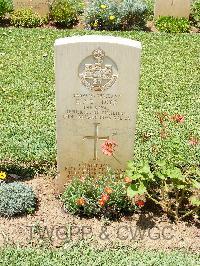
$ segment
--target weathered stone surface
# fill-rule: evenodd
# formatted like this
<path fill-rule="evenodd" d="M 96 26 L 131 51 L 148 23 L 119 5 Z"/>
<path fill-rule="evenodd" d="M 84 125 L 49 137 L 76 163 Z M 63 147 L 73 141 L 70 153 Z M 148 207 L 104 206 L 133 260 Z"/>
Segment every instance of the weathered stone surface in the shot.
<path fill-rule="evenodd" d="M 56 96 L 57 124 L 58 174 L 57 181 L 58 189 L 62 191 L 67 180 L 73 176 L 94 175 L 103 173 L 108 166 L 118 171 L 125 170 L 128 159 L 132 159 L 137 105 L 141 46 L 140 42 L 116 37 L 104 36 L 96 36 L 92 36 L 72 37 L 56 40 L 55 45 Z M 118 144 L 112 157 L 104 154 L 100 146 L 108 139 L 114 141 Z"/>
<path fill-rule="evenodd" d="M 50 2 L 47 0 L 42 1 L 40 0 L 13 0 L 14 9 L 16 10 L 18 9 L 25 8 L 29 8 L 41 15 L 44 16 L 48 14 L 49 12 L 50 6 Z"/>
<path fill-rule="evenodd" d="M 156 0 L 155 3 L 154 13 L 154 17 L 157 18 L 160 16 L 166 16 L 183 17 L 189 18 L 190 12 L 190 0 Z"/>

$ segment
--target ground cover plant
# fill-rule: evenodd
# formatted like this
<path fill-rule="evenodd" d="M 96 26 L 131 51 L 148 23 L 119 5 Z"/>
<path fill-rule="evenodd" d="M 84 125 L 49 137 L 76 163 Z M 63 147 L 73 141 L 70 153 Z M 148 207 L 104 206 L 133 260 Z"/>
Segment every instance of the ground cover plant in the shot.
<path fill-rule="evenodd" d="M 190 23 L 189 19 L 183 18 L 177 18 L 169 16 L 161 16 L 155 21 L 155 25 L 158 30 L 162 32 L 173 33 L 184 33 L 189 32 L 190 27 Z"/>
<path fill-rule="evenodd" d="M 7 14 L 5 13 L 11 12 L 13 9 L 13 5 L 12 0 L 0 0 L 0 20 Z"/>
<path fill-rule="evenodd" d="M 200 28 L 200 0 L 197 0 L 193 2 L 192 7 L 192 11 L 190 17 L 191 20 L 193 25 L 199 28 Z"/>
<path fill-rule="evenodd" d="M 30 27 L 30 28 L 34 27 L 38 27 L 45 23 L 45 18 L 42 18 L 39 14 L 35 13 L 32 9 L 20 9 L 13 12 L 10 17 L 10 21 L 11 25 L 18 27 Z"/>
<path fill-rule="evenodd" d="M 28 265 L 35 266 L 39 265 L 44 266 L 48 265 L 49 266 L 58 265 L 56 266 L 73 265 L 109 265 L 130 265 L 136 265 L 134 266 L 144 265 L 167 266 L 165 265 L 176 266 L 196 266 L 200 265 L 200 256 L 196 254 L 185 251 L 166 252 L 150 251 L 137 251 L 132 248 L 121 247 L 110 249 L 106 248 L 102 249 L 97 249 L 89 247 L 84 242 L 79 245 L 74 245 L 68 246 L 64 249 L 55 250 L 39 249 L 19 249 L 7 248 L 0 251 L 0 262 L 2 266 L 7 266 L 11 265 L 13 266 L 17 265 L 23 266 Z"/>
<path fill-rule="evenodd" d="M 71 27 L 78 23 L 79 17 L 78 19 L 79 15 L 83 12 L 84 5 L 83 1 L 79 0 L 74 1 L 68 0 L 54 0 L 51 5 L 50 12 L 49 17 L 50 15 L 50 19 L 58 25 L 60 26 Z"/>
<path fill-rule="evenodd" d="M 118 1 L 114 0 L 110 1 L 100 0 L 96 0 L 94 1 L 90 1 L 86 9 L 85 14 L 85 21 L 89 28 L 97 30 L 123 30 L 138 29 L 142 29 L 145 27 L 147 16 L 148 10 L 147 6 L 145 2 L 141 0 L 128 0 Z"/>
<path fill-rule="evenodd" d="M 107 175 L 94 178 L 95 177 L 90 177 L 74 178 L 68 186 L 62 196 L 62 200 L 64 204 L 65 210 L 75 214 L 83 215 L 91 217 L 94 216 L 99 216 L 103 215 L 107 218 L 118 218 L 124 214 L 132 213 L 135 209 L 135 205 L 133 205 L 127 196 L 125 182 L 120 178 L 117 179 L 115 175 L 111 173 Z"/>
<path fill-rule="evenodd" d="M 8 183 L 4 183 L 4 182 L 0 184 L 0 215 L 1 215 L 9 217 L 26 213 L 31 213 L 35 210 L 36 204 L 36 197 L 34 193 L 30 187 L 24 184 L 18 182 Z"/>

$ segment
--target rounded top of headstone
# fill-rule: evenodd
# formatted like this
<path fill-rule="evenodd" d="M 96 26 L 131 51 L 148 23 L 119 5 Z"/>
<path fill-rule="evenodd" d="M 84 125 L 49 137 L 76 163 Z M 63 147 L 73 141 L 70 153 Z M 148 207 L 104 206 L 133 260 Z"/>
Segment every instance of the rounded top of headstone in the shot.
<path fill-rule="evenodd" d="M 55 46 L 77 43 L 96 43 L 94 42 L 101 43 L 106 43 L 117 44 L 134 47 L 135 48 L 140 49 L 142 48 L 141 43 L 141 42 L 125 38 L 119 37 L 110 36 L 94 35 L 85 35 L 83 36 L 77 36 L 62 38 L 55 40 Z"/>

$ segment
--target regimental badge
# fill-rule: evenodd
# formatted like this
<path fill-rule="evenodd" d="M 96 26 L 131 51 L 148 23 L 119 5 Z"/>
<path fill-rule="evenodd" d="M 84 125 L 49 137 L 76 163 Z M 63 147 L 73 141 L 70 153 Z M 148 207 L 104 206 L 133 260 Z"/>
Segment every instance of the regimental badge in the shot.
<path fill-rule="evenodd" d="M 95 61 L 94 64 L 85 64 L 83 73 L 79 74 L 80 79 L 82 84 L 88 89 L 94 92 L 104 91 L 108 89 L 113 86 L 113 85 L 116 81 L 118 77 L 118 75 L 113 73 L 113 66 L 109 64 L 104 64 L 105 54 L 106 53 L 100 48 L 93 51 L 92 55 Z"/>

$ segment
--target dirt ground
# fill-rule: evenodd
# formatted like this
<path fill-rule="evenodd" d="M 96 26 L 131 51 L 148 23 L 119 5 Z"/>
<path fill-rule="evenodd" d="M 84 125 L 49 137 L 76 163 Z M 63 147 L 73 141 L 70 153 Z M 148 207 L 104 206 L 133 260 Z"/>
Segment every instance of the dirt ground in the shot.
<path fill-rule="evenodd" d="M 31 186 L 37 195 L 38 199 L 38 208 L 34 214 L 21 217 L 9 218 L 0 217 L 0 246 L 12 245 L 21 246 L 48 246 L 57 247 L 74 244 L 83 239 L 88 243 L 99 247 L 112 246 L 121 246 L 130 245 L 134 248 L 167 250 L 176 249 L 184 249 L 197 252 L 200 250 L 200 226 L 197 222 L 188 224 L 183 222 L 178 224 L 171 223 L 165 216 L 157 217 L 151 213 L 139 213 L 128 217 L 124 217 L 119 221 L 108 221 L 104 219 L 100 220 L 95 218 L 89 219 L 77 217 L 65 212 L 62 207 L 62 203 L 55 194 L 54 181 L 47 177 L 38 176 L 31 180 L 24 182 Z"/>

